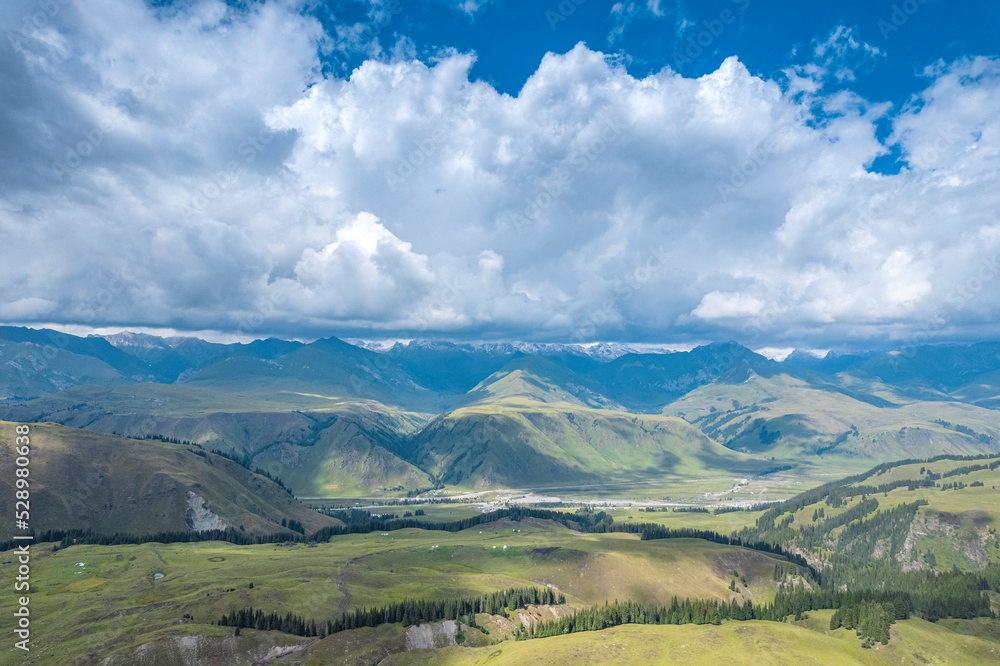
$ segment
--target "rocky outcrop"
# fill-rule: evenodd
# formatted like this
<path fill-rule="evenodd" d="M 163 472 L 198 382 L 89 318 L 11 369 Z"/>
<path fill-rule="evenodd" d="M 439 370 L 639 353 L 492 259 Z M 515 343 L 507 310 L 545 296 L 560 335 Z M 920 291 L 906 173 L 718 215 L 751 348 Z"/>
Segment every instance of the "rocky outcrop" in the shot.
<path fill-rule="evenodd" d="M 227 524 L 216 514 L 211 511 L 206 507 L 204 498 L 189 490 L 188 495 L 188 501 L 187 520 L 190 527 L 194 531 L 223 530 L 227 528 Z"/>

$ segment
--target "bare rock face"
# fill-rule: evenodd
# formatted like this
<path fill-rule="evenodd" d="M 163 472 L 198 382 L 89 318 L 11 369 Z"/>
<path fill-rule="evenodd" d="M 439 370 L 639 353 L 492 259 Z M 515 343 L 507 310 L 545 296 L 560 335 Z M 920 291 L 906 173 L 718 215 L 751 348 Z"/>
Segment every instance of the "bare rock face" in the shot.
<path fill-rule="evenodd" d="M 456 645 L 456 634 L 458 626 L 455 620 L 449 620 L 444 622 L 423 624 L 411 626 L 406 630 L 406 649 L 424 649 L 444 647 Z"/>
<path fill-rule="evenodd" d="M 205 507 L 205 499 L 192 491 L 188 491 L 188 502 L 187 519 L 193 531 L 223 530 L 227 528 L 227 524 L 217 515 Z"/>
<path fill-rule="evenodd" d="M 279 634 L 275 632 L 254 632 L 255 636 L 207 636 L 201 635 L 166 637 L 142 645 L 130 652 L 106 658 L 101 662 L 101 666 L 157 666 L 161 664 L 176 664 L 182 666 L 216 666 L 220 664 L 251 664 L 261 666 L 282 658 L 295 657 L 314 643 L 316 639 L 303 640 L 296 637 Z"/>

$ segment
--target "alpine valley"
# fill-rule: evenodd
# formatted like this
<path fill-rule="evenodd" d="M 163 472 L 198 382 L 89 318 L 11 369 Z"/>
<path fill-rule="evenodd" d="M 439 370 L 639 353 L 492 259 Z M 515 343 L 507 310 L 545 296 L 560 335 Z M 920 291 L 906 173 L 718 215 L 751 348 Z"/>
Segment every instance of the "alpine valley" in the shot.
<path fill-rule="evenodd" d="M 0 462 L 15 468 L 17 426 L 30 429 L 35 631 L 41 636 L 27 664 L 246 664 L 565 663 L 598 659 L 611 663 L 713 663 L 736 651 L 761 664 L 836 660 L 840 663 L 991 662 L 1000 656 L 1000 552 L 997 484 L 1000 461 L 1000 342 L 845 353 L 794 352 L 777 361 L 730 341 L 675 351 L 653 345 L 494 343 L 257 340 L 244 345 L 132 333 L 84 337 L 43 329 L 1 327 L 0 340 Z M 0 523 L 4 552 L 16 547 L 11 522 Z M 15 476 L 3 476 L 0 493 L 15 494 Z M 5 575 L 18 565 L 12 552 L 1 554 Z M 8 594 L 0 599 L 0 614 L 14 612 Z"/>

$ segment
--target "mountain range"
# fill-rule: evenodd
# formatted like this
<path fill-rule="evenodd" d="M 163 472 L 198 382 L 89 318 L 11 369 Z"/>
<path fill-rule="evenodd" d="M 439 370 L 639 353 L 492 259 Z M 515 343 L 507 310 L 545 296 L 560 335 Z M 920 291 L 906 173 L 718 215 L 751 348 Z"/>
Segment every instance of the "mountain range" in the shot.
<path fill-rule="evenodd" d="M 855 469 L 888 459 L 955 453 L 1000 451 L 1000 342 L 923 346 L 895 350 L 826 354 L 794 353 L 777 362 L 734 342 L 709 344 L 681 352 L 648 346 L 416 341 L 376 344 L 326 338 L 307 343 L 270 338 L 245 344 L 221 344 L 188 337 L 165 338 L 137 333 L 79 337 L 53 331 L 0 326 L 0 418 L 24 422 L 51 421 L 75 428 L 143 439 L 152 436 L 188 441 L 249 460 L 305 496 L 395 494 L 442 485 L 461 489 L 528 488 L 694 478 L 707 475 L 748 476 L 791 467 L 804 471 Z"/>

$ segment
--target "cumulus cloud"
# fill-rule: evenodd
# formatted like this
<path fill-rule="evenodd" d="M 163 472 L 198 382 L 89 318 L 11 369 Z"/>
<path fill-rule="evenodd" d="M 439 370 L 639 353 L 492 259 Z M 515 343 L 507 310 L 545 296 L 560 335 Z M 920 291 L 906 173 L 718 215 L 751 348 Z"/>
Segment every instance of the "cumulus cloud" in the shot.
<path fill-rule="evenodd" d="M 870 66 L 879 59 L 885 57 L 885 53 L 880 49 L 860 39 L 855 28 L 838 24 L 827 36 L 824 40 L 817 40 L 814 44 L 814 54 L 831 72 L 838 81 L 853 81 L 855 77 L 855 70 L 861 67 Z"/>
<path fill-rule="evenodd" d="M 209 0 L 156 9 L 136 0 L 95 0 L 86 11 L 65 3 L 40 26 L 28 24 L 2 45 L 0 116 L 0 317 L 9 322 L 206 330 L 253 335 L 436 335 L 564 340 L 618 339 L 675 341 L 734 338 L 759 346 L 828 346 L 832 341 L 970 335 L 993 318 L 1000 292 L 988 286 L 997 277 L 1000 129 L 1000 60 L 981 58 L 935 63 L 926 70 L 926 89 L 901 109 L 821 85 L 855 57 L 877 56 L 849 30 L 836 30 L 815 48 L 814 68 L 778 81 L 755 76 L 734 56 L 700 79 L 666 70 L 637 79 L 616 61 L 583 45 L 545 57 L 515 97 L 471 77 L 475 55 L 448 51 L 427 62 L 412 59 L 413 48 L 369 59 L 347 76 L 321 68 L 318 53 L 357 47 L 356 34 L 329 34 L 294 2 L 273 2 L 242 9 Z M 906 165 L 896 176 L 870 172 L 870 165 L 895 143 Z M 0 8 L 5 25 L 19 26 L 35 5 L 16 1 Z M 884 144 L 875 136 L 877 122 L 891 126 Z"/>
<path fill-rule="evenodd" d="M 287 306 L 295 312 L 310 317 L 392 319 L 402 304 L 415 302 L 433 281 L 434 276 L 428 269 L 427 257 L 413 252 L 411 243 L 402 241 L 389 231 L 371 213 L 362 213 L 335 232 L 335 240 L 318 250 L 306 248 L 294 268 L 294 277 L 277 279 L 273 287 L 279 295 L 271 295 L 271 301 L 288 301 Z"/>
<path fill-rule="evenodd" d="M 847 83 L 855 81 L 857 71 L 871 71 L 887 54 L 883 50 L 866 42 L 859 37 L 857 29 L 840 24 L 835 27 L 822 39 L 814 39 L 812 43 L 812 60 L 789 68 L 784 72 L 790 81 L 789 87 L 792 92 L 804 91 L 814 92 L 828 82 Z"/>

